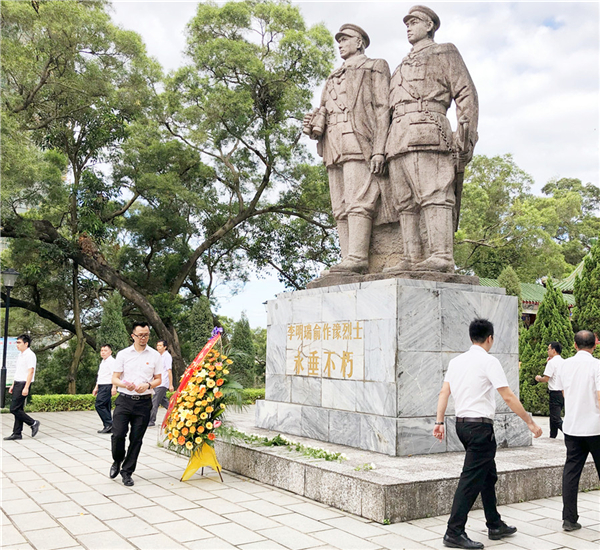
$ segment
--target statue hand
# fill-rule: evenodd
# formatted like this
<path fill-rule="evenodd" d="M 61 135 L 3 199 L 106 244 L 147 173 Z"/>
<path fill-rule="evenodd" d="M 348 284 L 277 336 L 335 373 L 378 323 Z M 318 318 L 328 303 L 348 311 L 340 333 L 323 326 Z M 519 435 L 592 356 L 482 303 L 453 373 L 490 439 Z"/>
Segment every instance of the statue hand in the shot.
<path fill-rule="evenodd" d="M 371 159 L 371 163 L 370 167 L 371 169 L 371 173 L 378 175 L 382 174 L 385 163 L 385 159 L 384 155 L 378 154 L 373 156 Z"/>

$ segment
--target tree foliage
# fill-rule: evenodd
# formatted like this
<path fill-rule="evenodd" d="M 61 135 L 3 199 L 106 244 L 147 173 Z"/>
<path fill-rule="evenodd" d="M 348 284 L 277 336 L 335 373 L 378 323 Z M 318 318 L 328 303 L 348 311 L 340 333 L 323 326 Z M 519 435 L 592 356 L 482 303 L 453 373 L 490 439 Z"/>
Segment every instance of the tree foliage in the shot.
<path fill-rule="evenodd" d="M 567 306 L 560 292 L 548 278 L 545 295 L 539 307 L 535 322 L 528 330 L 522 331 L 519 346 L 521 364 L 520 371 L 520 398 L 526 410 L 536 414 L 549 415 L 549 398 L 546 384 L 537 384 L 534 376 L 543 374 L 547 358 L 547 349 L 550 342 L 557 341 L 563 345 L 562 357 L 567 358 L 574 354 L 574 337 Z"/>
<path fill-rule="evenodd" d="M 522 310 L 523 312 L 522 304 L 521 285 L 517 274 L 511 266 L 506 266 L 499 275 L 498 280 L 499 286 L 505 288 L 507 295 L 518 297 L 518 321 L 520 329 L 523 325 L 522 320 Z"/>
<path fill-rule="evenodd" d="M 231 340 L 231 355 L 234 360 L 240 383 L 246 387 L 255 387 L 258 383 L 258 375 L 255 357 L 255 348 L 253 338 L 253 334 L 246 314 L 242 313 L 240 320 L 235 323 L 233 334 Z"/>
<path fill-rule="evenodd" d="M 573 324 L 575 331 L 584 330 L 590 330 L 600 337 L 600 239 L 597 239 L 589 254 L 585 259 L 581 277 L 577 277 L 575 282 L 574 289 L 575 306 L 573 309 Z M 597 356 L 600 350 L 596 350 Z"/>
<path fill-rule="evenodd" d="M 104 302 L 101 323 L 97 333 L 97 338 L 98 346 L 109 343 L 115 355 L 119 351 L 131 345 L 129 333 L 123 319 L 123 309 L 124 305 L 123 300 L 118 292 L 114 291 Z"/>

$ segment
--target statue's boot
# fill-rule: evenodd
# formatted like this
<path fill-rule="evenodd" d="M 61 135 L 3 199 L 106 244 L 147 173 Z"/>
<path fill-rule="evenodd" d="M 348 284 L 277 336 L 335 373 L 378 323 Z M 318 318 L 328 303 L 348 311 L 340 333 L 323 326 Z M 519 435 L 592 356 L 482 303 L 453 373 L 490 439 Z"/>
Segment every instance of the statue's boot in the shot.
<path fill-rule="evenodd" d="M 337 221 L 337 226 L 338 236 L 341 252 L 342 260 L 347 257 L 348 253 L 348 232 L 349 232 L 347 219 L 341 219 Z M 329 275 L 330 271 L 329 269 L 325 269 L 320 272 L 321 277 Z"/>
<path fill-rule="evenodd" d="M 369 249 L 371 237 L 372 220 L 366 217 L 354 215 L 348 216 L 348 255 L 339 264 L 335 265 L 330 268 L 330 273 L 366 273 L 368 270 Z"/>
<path fill-rule="evenodd" d="M 420 232 L 420 214 L 412 212 L 403 212 L 400 216 L 400 224 L 403 242 L 403 255 L 399 262 L 395 265 L 384 269 L 383 272 L 412 271 L 416 265 L 422 260 L 422 242 Z"/>
<path fill-rule="evenodd" d="M 427 230 L 430 255 L 429 257 L 415 266 L 415 270 L 420 271 L 430 271 L 454 273 L 453 245 L 454 230 L 453 225 L 453 210 L 451 207 L 439 206 L 428 206 L 423 209 L 423 213 Z"/>

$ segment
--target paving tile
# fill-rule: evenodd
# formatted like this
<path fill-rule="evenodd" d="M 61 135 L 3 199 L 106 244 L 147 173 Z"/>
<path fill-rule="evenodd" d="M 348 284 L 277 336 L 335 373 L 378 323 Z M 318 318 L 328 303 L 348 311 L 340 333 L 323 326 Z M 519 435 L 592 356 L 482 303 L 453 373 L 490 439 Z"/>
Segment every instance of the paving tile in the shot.
<path fill-rule="evenodd" d="M 52 519 L 50 515 L 43 511 L 39 512 L 35 512 L 15 515 L 11 515 L 11 520 L 20 531 L 24 532 L 55 527 L 59 525 Z"/>
<path fill-rule="evenodd" d="M 315 532 L 311 536 L 342 550 L 374 550 L 380 547 L 379 546 L 338 529 L 332 529 L 327 531 Z"/>
<path fill-rule="evenodd" d="M 230 523 L 227 519 L 206 509 L 196 507 L 195 509 L 178 511 L 177 514 L 182 517 L 198 525 L 202 525 L 203 527 L 225 523 Z"/>
<path fill-rule="evenodd" d="M 417 550 L 430 548 L 429 547 L 422 545 L 415 541 L 392 533 L 385 534 L 370 538 L 370 542 L 371 542 L 378 546 L 392 550 L 404 549 Z"/>
<path fill-rule="evenodd" d="M 563 545 L 546 540 L 543 538 L 534 537 L 521 533 L 517 533 L 510 537 L 510 544 L 524 548 L 527 550 L 553 550 L 561 547 Z"/>
<path fill-rule="evenodd" d="M 239 545 L 264 540 L 265 537 L 261 535 L 234 523 L 229 523 L 221 525 L 215 525 L 205 526 L 206 530 L 210 532 L 229 543 L 235 545 Z"/>
<path fill-rule="evenodd" d="M 227 542 L 217 537 L 212 537 L 214 538 L 195 541 L 185 543 L 185 547 L 191 550 L 234 550 L 240 547 L 234 546 Z"/>
<path fill-rule="evenodd" d="M 211 498 L 195 501 L 196 504 L 204 508 L 220 515 L 246 511 L 248 508 L 243 507 L 241 502 L 239 505 L 228 501 L 217 498 Z M 250 509 L 253 503 L 259 501 L 248 501 L 249 507 Z"/>
<path fill-rule="evenodd" d="M 128 510 L 114 503 L 108 503 L 106 504 L 102 504 L 86 506 L 86 510 L 91 514 L 102 521 L 106 520 L 123 518 L 132 516 L 132 513 Z"/>
<path fill-rule="evenodd" d="M 126 534 L 128 540 L 132 537 L 142 536 L 152 534 L 156 534 L 158 531 L 153 527 L 136 516 L 130 518 L 126 518 L 111 520 L 107 520 L 106 523 L 112 530 L 122 534 Z"/>
<path fill-rule="evenodd" d="M 43 504 L 42 506 L 45 511 L 55 518 L 59 518 L 78 515 L 86 513 L 86 509 L 82 506 L 78 504 L 71 501 L 63 502 Z"/>
<path fill-rule="evenodd" d="M 11 487 L 5 487 L 3 483 L 2 492 L 2 501 L 5 502 L 11 500 L 15 500 L 27 498 L 27 495 L 20 489 L 16 486 L 11 484 Z"/>
<path fill-rule="evenodd" d="M 5 513 L 10 516 L 17 514 L 22 514 L 26 513 L 42 511 L 42 510 L 31 498 L 25 498 L 27 499 L 10 500 L 2 503 L 2 507 Z"/>
<path fill-rule="evenodd" d="M 265 540 L 257 542 L 246 544 L 238 546 L 239 549 L 244 550 L 287 550 L 285 547 L 271 540 Z"/>
<path fill-rule="evenodd" d="M 243 503 L 240 503 L 240 506 L 260 514 L 266 517 L 271 517 L 280 515 L 289 514 L 292 510 L 287 507 L 277 505 L 260 500 Z"/>
<path fill-rule="evenodd" d="M 110 497 L 113 502 L 124 508 L 128 509 L 132 509 L 139 508 L 151 505 L 152 501 L 145 497 L 136 493 L 129 492 L 128 494 L 116 495 Z"/>
<path fill-rule="evenodd" d="M 176 541 L 182 543 L 197 540 L 205 539 L 213 537 L 213 534 L 205 530 L 201 527 L 187 520 L 172 521 L 174 522 L 155 524 L 155 526 Z"/>
<path fill-rule="evenodd" d="M 79 541 L 89 550 L 127 550 L 135 548 L 130 543 L 113 531 L 105 531 L 100 537 L 96 534 L 82 535 L 78 536 Z M 169 550 L 166 546 L 164 550 Z"/>
<path fill-rule="evenodd" d="M 385 535 L 386 531 L 372 524 L 366 524 L 351 517 L 341 517 L 332 519 L 324 520 L 323 523 L 330 525 L 330 526 L 360 537 L 369 538 L 380 535 Z"/>
<path fill-rule="evenodd" d="M 315 520 L 324 520 L 343 516 L 342 513 L 332 508 L 325 508 L 312 503 L 303 502 L 303 503 L 294 504 L 285 506 L 287 509 L 294 512 L 299 513 Z"/>
<path fill-rule="evenodd" d="M 309 533 L 331 529 L 331 526 L 327 524 L 310 518 L 301 514 L 295 513 L 287 513 L 289 514 L 274 516 L 274 518 L 278 523 L 304 533 Z"/>
<path fill-rule="evenodd" d="M 288 506 L 297 504 L 301 504 L 303 501 L 289 494 L 281 493 L 277 491 L 268 491 L 261 493 L 255 493 L 254 497 L 262 499 L 272 503 L 277 504 L 283 506 Z"/>
<path fill-rule="evenodd" d="M 39 504 L 53 503 L 62 502 L 66 502 L 71 501 L 69 497 L 61 492 L 55 489 L 44 491 L 38 491 L 30 492 L 29 496 L 33 499 Z"/>
<path fill-rule="evenodd" d="M 226 514 L 225 517 L 230 520 L 247 528 L 257 531 L 264 529 L 279 527 L 281 525 L 265 517 L 250 511 L 244 511 L 236 513 Z"/>
<path fill-rule="evenodd" d="M 413 525 L 409 523 L 398 523 L 386 526 L 382 526 L 383 529 L 398 535 L 418 542 L 430 540 L 439 536 L 436 532 Z M 444 531 L 446 527 L 446 523 L 442 523 Z"/>
<path fill-rule="evenodd" d="M 257 500 L 259 498 L 255 495 L 234 489 L 222 489 L 220 490 L 216 490 L 212 492 L 212 495 L 218 498 L 221 498 L 233 503 L 239 503 Z"/>
<path fill-rule="evenodd" d="M 157 497 L 150 499 L 157 504 L 169 510 L 175 511 L 191 509 L 198 507 L 195 503 L 186 499 L 173 495 L 174 496 L 162 497 Z"/>
<path fill-rule="evenodd" d="M 38 550 L 61 550 L 67 548 L 78 546 L 78 542 L 72 537 L 61 527 L 52 528 L 27 532 L 27 537 L 32 545 Z"/>
<path fill-rule="evenodd" d="M 2 546 L 7 548 L 13 546 L 17 544 L 26 543 L 26 540 L 12 524 L 8 523 L 3 525 L 2 524 L 1 532 L 2 536 L 1 538 L 2 542 Z"/>
<path fill-rule="evenodd" d="M 86 514 L 82 515 L 62 518 L 59 519 L 60 523 L 72 534 L 76 536 L 89 533 L 96 533 L 108 530 L 108 527 L 91 514 Z"/>
<path fill-rule="evenodd" d="M 90 490 L 86 493 L 78 493 L 70 495 L 70 498 L 77 503 L 83 506 L 99 504 L 106 504 L 112 502 L 107 497 L 94 490 Z"/>
<path fill-rule="evenodd" d="M 571 535 L 572 534 L 556 532 L 542 537 L 543 540 L 555 543 L 560 547 L 572 548 L 578 550 L 598 550 L 599 546 L 598 540 L 592 541 L 585 540 Z"/>
<path fill-rule="evenodd" d="M 132 513 L 141 518 L 148 523 L 152 525 L 168 522 L 173 522 L 181 520 L 180 516 L 158 505 L 154 505 L 141 508 L 135 508 L 131 510 Z"/>
<path fill-rule="evenodd" d="M 176 550 L 180 549 L 185 550 L 184 546 L 175 542 L 170 538 L 163 534 L 156 534 L 139 537 L 135 537 L 129 540 L 141 550 Z"/>

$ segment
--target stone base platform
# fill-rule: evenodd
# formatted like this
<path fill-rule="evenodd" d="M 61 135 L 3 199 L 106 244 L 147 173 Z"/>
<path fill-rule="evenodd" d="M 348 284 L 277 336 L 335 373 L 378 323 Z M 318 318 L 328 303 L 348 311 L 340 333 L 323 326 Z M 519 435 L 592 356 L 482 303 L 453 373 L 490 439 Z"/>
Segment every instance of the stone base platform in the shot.
<path fill-rule="evenodd" d="M 320 288 L 324 287 L 381 280 L 398 278 L 403 279 L 428 281 L 445 283 L 449 283 L 473 285 L 479 285 L 479 277 L 449 273 L 422 271 L 399 271 L 394 271 L 362 274 L 333 272 L 322 276 L 314 280 L 307 284 L 308 289 Z"/>
<path fill-rule="evenodd" d="M 220 463 L 225 469 L 380 523 L 394 523 L 449 513 L 464 458 L 464 452 L 395 457 L 295 436 L 294 441 L 344 454 L 349 458 L 341 462 L 331 462 L 307 457 L 286 447 L 269 447 L 249 445 L 244 443 L 217 441 L 215 446 Z M 498 504 L 507 504 L 560 495 L 565 452 L 564 441 L 560 439 L 552 440 L 548 438 L 548 418 L 536 418 L 546 433 L 530 447 L 498 449 L 496 460 L 499 478 L 497 489 Z M 254 405 L 242 414 L 230 414 L 227 419 L 240 431 L 273 437 L 280 432 L 254 428 Z M 593 463 L 590 458 L 584 469 L 579 490 L 599 489 L 599 480 Z M 431 435 L 432 445 L 439 444 Z M 482 507 L 479 499 L 475 507 Z"/>

